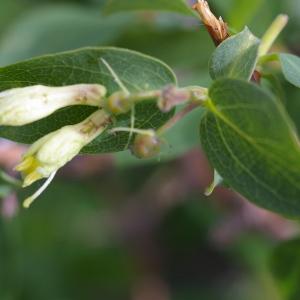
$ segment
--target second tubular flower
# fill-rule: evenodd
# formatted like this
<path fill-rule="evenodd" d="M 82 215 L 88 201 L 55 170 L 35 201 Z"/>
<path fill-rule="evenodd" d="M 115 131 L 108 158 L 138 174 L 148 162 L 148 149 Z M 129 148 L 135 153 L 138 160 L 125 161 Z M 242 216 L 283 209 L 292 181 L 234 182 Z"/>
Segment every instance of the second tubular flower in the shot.
<path fill-rule="evenodd" d="M 72 159 L 80 152 L 82 148 L 88 144 L 104 131 L 111 121 L 110 115 L 109 115 L 103 110 L 98 110 L 81 123 L 74 125 L 66 126 L 43 137 L 34 143 L 25 154 L 21 163 L 15 168 L 22 173 L 24 180 L 24 187 L 28 186 L 40 179 L 47 178 Z"/>

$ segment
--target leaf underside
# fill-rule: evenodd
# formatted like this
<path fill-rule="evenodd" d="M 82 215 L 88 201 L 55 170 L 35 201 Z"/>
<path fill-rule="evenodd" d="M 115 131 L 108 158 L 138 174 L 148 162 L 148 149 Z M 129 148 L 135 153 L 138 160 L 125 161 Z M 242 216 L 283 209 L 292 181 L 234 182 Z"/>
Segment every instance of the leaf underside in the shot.
<path fill-rule="evenodd" d="M 215 82 L 211 88 L 209 94 L 210 100 L 208 105 L 209 111 L 201 121 L 200 134 L 203 147 L 213 165 L 231 187 L 256 204 L 287 216 L 300 217 L 300 153 L 299 142 L 292 124 L 280 103 L 269 94 L 254 84 L 243 81 L 230 79 L 223 79 Z"/>
<path fill-rule="evenodd" d="M 217 47 L 213 54 L 209 63 L 209 69 L 212 79 L 216 79 L 225 77 L 229 78 L 233 78 L 249 80 L 251 77 L 255 68 L 258 57 L 258 52 L 260 41 L 250 32 L 248 28 L 245 28 L 243 31 L 227 39 Z"/>
<path fill-rule="evenodd" d="M 290 54 L 285 54 L 283 53 L 279 55 L 279 56 L 282 67 L 282 70 L 285 77 L 287 81 L 288 81 L 295 86 L 300 88 L 300 57 Z"/>

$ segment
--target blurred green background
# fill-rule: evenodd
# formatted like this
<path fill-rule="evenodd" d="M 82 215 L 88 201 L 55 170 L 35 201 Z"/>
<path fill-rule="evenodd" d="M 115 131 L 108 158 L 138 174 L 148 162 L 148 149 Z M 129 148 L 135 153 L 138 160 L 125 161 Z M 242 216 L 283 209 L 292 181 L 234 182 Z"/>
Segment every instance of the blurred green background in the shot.
<path fill-rule="evenodd" d="M 298 222 L 285 220 L 278 216 L 255 207 L 234 193 L 220 188 L 209 198 L 202 195 L 213 176 L 205 158 L 201 152 L 198 140 L 198 125 L 201 114 L 199 110 L 177 125 L 167 138 L 170 144 L 164 151 L 159 161 L 141 162 L 124 153 L 94 157 L 79 157 L 62 170 L 54 182 L 30 210 L 22 210 L 18 205 L 25 196 L 24 192 L 16 194 L 0 181 L 1 214 L 0 219 L 0 300 L 75 300 L 80 299 L 131 300 L 255 300 L 300 299 L 300 244 L 296 238 L 299 232 Z M 204 27 L 197 19 L 170 13 L 144 12 L 131 12 L 106 15 L 103 10 L 106 0 L 0 0 L 0 67 L 9 64 L 39 55 L 89 46 L 117 46 L 136 50 L 156 57 L 166 62 L 175 70 L 181 86 L 195 84 L 209 87 L 208 61 L 214 47 Z M 276 49 L 300 55 L 300 0 L 211 0 L 210 4 L 217 15 L 222 15 L 232 29 L 240 30 L 246 25 L 260 37 L 279 12 L 290 15 L 290 23 L 276 44 Z M 297 127 L 300 128 L 300 92 L 289 84 L 284 84 L 285 104 Z M 10 170 L 23 150 L 18 146 L 0 139 L 0 167 Z M 278 79 L 282 81 L 279 70 L 274 66 Z"/>

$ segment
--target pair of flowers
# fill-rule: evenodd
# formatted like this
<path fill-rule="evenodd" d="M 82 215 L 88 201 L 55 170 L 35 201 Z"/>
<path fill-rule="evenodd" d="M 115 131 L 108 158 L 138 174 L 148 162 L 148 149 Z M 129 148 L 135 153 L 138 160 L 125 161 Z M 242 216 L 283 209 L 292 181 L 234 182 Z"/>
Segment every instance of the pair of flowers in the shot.
<path fill-rule="evenodd" d="M 33 195 L 24 201 L 24 206 L 29 207 L 32 202 L 44 191 L 54 177 L 58 169 L 76 156 L 84 146 L 88 144 L 104 131 L 111 121 L 111 115 L 104 110 L 104 98 L 106 94 L 106 87 L 96 84 L 79 84 L 62 87 L 50 87 L 39 85 L 22 88 L 11 89 L 0 93 L 0 126 L 22 126 L 37 121 L 50 115 L 61 108 L 74 105 L 86 105 L 98 107 L 99 109 L 82 122 L 75 125 L 66 126 L 43 137 L 34 143 L 24 155 L 21 163 L 15 169 L 21 172 L 24 179 L 23 186 L 26 187 L 43 178 L 48 178 L 42 187 Z"/>

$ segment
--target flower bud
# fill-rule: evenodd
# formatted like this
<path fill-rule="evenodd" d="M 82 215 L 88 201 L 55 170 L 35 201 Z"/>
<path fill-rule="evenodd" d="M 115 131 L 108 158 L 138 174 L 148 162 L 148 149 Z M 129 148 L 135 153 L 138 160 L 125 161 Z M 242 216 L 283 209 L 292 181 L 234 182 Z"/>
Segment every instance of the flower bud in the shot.
<path fill-rule="evenodd" d="M 123 92 L 123 91 L 119 91 L 114 93 L 108 98 L 107 103 L 107 109 L 112 113 L 115 115 L 123 114 L 128 113 L 131 109 L 133 105 L 133 103 L 126 93 Z"/>
<path fill-rule="evenodd" d="M 165 87 L 162 91 L 161 96 L 158 101 L 158 105 L 159 109 L 163 112 L 167 112 L 171 111 L 174 107 L 180 104 L 184 103 L 189 100 L 191 94 L 188 90 L 180 89 L 173 85 L 170 85 Z"/>
<path fill-rule="evenodd" d="M 62 87 L 49 87 L 40 85 L 11 89 L 0 93 L 0 125 L 17 126 L 21 126 L 41 119 L 50 115 L 57 110 L 64 107 L 74 105 L 89 105 L 102 107 L 103 105 L 102 101 L 106 93 L 106 89 L 104 86 L 96 84 L 79 84 Z"/>
<path fill-rule="evenodd" d="M 88 144 L 100 134 L 101 134 L 110 122 L 110 116 L 102 110 L 98 110 L 85 120 L 78 124 L 64 127 L 43 137 L 32 145 L 24 156 L 22 161 L 16 168 L 16 170 L 21 172 L 24 178 L 24 187 L 28 186 L 40 179 L 48 177 L 76 156 L 84 146 Z"/>
<path fill-rule="evenodd" d="M 154 135 L 142 134 L 137 134 L 134 140 L 134 142 L 131 148 L 131 150 L 132 154 L 136 156 L 137 158 L 144 159 L 151 158 L 156 156 L 160 153 L 161 149 L 162 142 L 160 138 L 154 133 L 152 134 Z"/>

